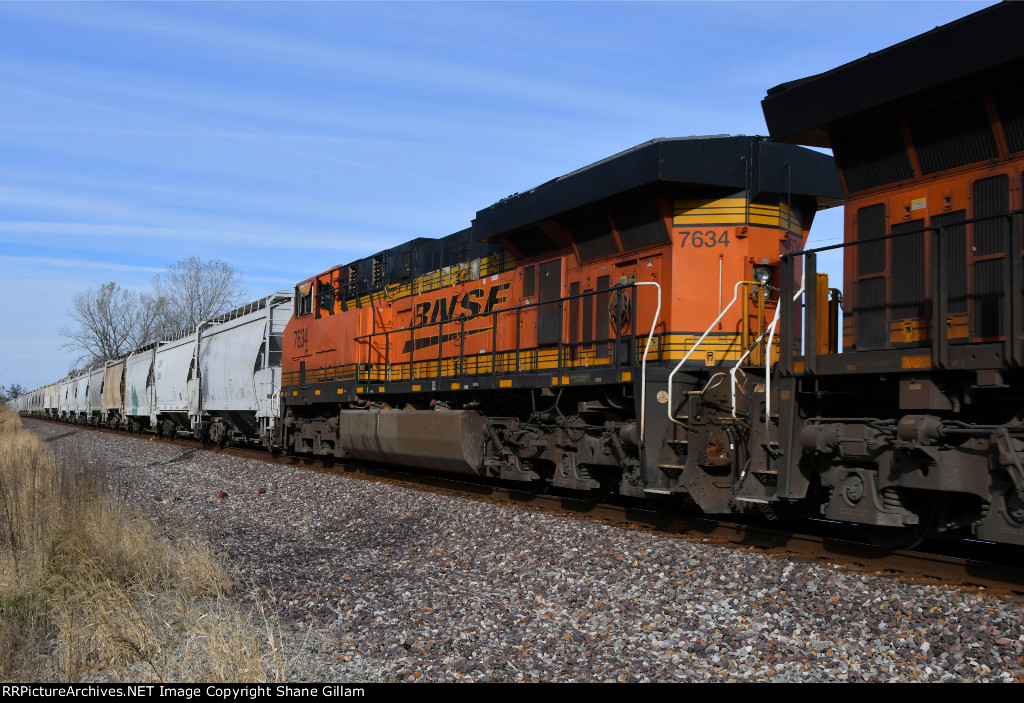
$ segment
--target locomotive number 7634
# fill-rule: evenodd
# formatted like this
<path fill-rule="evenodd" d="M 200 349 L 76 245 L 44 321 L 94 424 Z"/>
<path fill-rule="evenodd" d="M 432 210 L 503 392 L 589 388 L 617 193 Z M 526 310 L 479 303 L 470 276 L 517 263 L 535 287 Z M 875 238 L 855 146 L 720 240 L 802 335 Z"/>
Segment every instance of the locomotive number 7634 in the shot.
<path fill-rule="evenodd" d="M 715 247 L 719 245 L 727 247 L 729 243 L 728 229 L 718 232 L 711 230 L 681 230 L 678 232 L 681 236 L 681 246 L 685 248 L 689 242 L 692 248 Z"/>

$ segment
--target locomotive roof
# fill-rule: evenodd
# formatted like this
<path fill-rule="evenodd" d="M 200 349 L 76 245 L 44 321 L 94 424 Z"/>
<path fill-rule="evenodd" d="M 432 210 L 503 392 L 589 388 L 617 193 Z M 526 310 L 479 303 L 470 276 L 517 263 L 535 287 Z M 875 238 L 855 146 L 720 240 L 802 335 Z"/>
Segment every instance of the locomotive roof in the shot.
<path fill-rule="evenodd" d="M 1024 66 L 1024 43 L 1020 38 L 1020 29 L 1024 24 L 1024 3 L 1005 2 L 985 9 L 826 72 L 785 83 L 768 90 L 762 107 L 771 138 L 789 143 L 825 147 L 830 146 L 828 131 L 839 122 L 871 119 L 872 113 L 918 102 L 931 94 L 951 92 L 963 87 L 994 80 Z"/>
<path fill-rule="evenodd" d="M 659 183 L 672 183 L 729 188 L 734 191 L 750 188 L 752 197 L 758 193 L 767 192 L 814 198 L 820 208 L 839 204 L 842 193 L 832 157 L 803 148 L 769 142 L 762 137 L 718 136 L 655 139 L 550 181 L 525 192 L 515 194 L 478 212 L 473 223 L 473 238 L 480 241 L 606 198 Z M 746 161 L 753 161 L 752 175 L 748 183 Z"/>

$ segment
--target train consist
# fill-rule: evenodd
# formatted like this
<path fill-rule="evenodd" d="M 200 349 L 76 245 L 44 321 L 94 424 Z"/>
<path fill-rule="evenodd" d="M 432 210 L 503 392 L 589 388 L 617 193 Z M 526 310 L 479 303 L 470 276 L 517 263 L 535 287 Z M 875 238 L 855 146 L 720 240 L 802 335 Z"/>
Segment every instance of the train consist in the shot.
<path fill-rule="evenodd" d="M 588 498 L 608 494 L 691 504 L 713 514 L 746 512 L 857 523 L 878 543 L 902 547 L 928 537 L 969 538 L 1024 545 L 1024 283 L 1021 182 L 1024 160 L 1024 48 L 1013 31 L 1024 23 L 1024 5 L 1005 2 L 828 72 L 777 86 L 762 102 L 771 138 L 723 137 L 654 140 L 479 210 L 470 228 L 440 239 L 419 239 L 311 277 L 259 307 L 18 399 L 21 411 L 172 433 L 183 429 L 215 442 L 246 436 L 292 454 L 381 462 L 492 478 Z M 815 211 L 845 203 L 843 294 L 817 271 L 817 251 L 804 248 Z M 831 147 L 834 160 L 803 146 Z M 228 401 L 244 385 L 248 400 Z"/>
<path fill-rule="evenodd" d="M 79 424 L 107 427 L 135 432 L 151 431 L 160 436 L 171 436 L 182 430 L 206 441 L 227 444 L 237 438 L 272 445 L 280 409 L 281 346 L 284 329 L 293 312 L 293 293 L 283 290 L 200 324 L 197 328 L 140 349 L 126 357 L 99 364 L 14 400 L 18 412 Z"/>

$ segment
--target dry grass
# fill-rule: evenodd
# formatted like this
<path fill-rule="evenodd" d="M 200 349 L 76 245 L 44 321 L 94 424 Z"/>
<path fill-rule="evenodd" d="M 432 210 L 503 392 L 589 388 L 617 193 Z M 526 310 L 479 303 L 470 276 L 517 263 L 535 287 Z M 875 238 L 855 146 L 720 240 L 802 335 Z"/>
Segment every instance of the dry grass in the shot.
<path fill-rule="evenodd" d="M 0 680 L 87 681 L 283 681 L 288 663 L 281 653 L 279 630 L 258 603 L 255 617 L 238 606 L 236 588 L 206 543 L 185 535 L 170 539 L 157 534 L 150 524 L 131 515 L 122 501 L 101 489 L 105 482 L 103 460 L 50 456 L 35 436 L 22 428 L 20 417 L 0 407 Z"/>

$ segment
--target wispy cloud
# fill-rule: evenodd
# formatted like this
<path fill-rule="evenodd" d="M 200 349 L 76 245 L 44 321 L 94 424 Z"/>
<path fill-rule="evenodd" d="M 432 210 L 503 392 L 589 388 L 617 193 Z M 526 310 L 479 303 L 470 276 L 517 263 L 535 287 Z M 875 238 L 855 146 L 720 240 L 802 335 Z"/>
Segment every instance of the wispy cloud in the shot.
<path fill-rule="evenodd" d="M 78 259 L 66 259 L 47 257 L 24 256 L 26 257 L 0 255 L 0 266 L 5 267 L 10 266 L 19 268 L 26 267 L 39 267 L 69 269 L 78 269 L 99 270 L 115 272 L 129 272 L 154 274 L 162 272 L 163 268 Z"/>
<path fill-rule="evenodd" d="M 366 100 L 382 105 L 399 102 L 395 88 L 401 88 L 400 101 L 406 103 L 421 98 L 429 112 L 440 90 L 447 99 L 461 102 L 474 113 L 497 98 L 504 103 L 503 111 L 534 113 L 539 109 L 561 109 L 573 114 L 596 113 L 614 117 L 679 108 L 678 101 L 672 93 L 633 89 L 626 83 L 609 84 L 599 71 L 590 76 L 578 69 L 566 71 L 557 65 L 548 65 L 543 72 L 521 71 L 522 64 L 531 65 L 530 56 L 522 56 L 509 68 L 438 58 L 436 53 L 417 46 L 392 46 L 385 49 L 362 45 L 343 31 L 329 44 L 314 36 L 293 37 L 226 25 L 215 21 L 197 22 L 183 19 L 173 11 L 118 7 L 116 11 L 103 6 L 92 6 L 89 12 L 78 10 L 57 13 L 28 10 L 48 22 L 69 23 L 137 37 L 158 37 L 224 56 L 227 51 L 241 60 L 271 67 L 278 73 L 283 62 L 321 77 L 325 91 L 302 93 L 299 104 L 265 99 L 241 86 L 177 80 L 171 75 L 162 75 L 158 81 L 138 70 L 94 66 L 82 67 L 72 62 L 27 62 L 11 56 L 0 70 L 33 83 L 43 81 L 107 95 L 213 111 L 329 127 L 350 127 L 354 105 L 340 99 L 336 92 L 357 83 Z M 343 11 L 328 14 L 335 22 L 344 23 Z M 364 89 L 373 84 L 385 89 L 376 92 Z M 276 86 L 276 91 L 290 92 L 286 86 Z M 573 43 L 571 36 L 562 36 L 562 42 Z M 691 91 L 697 77 L 689 76 Z M 301 87 L 312 87 L 302 80 Z"/>

